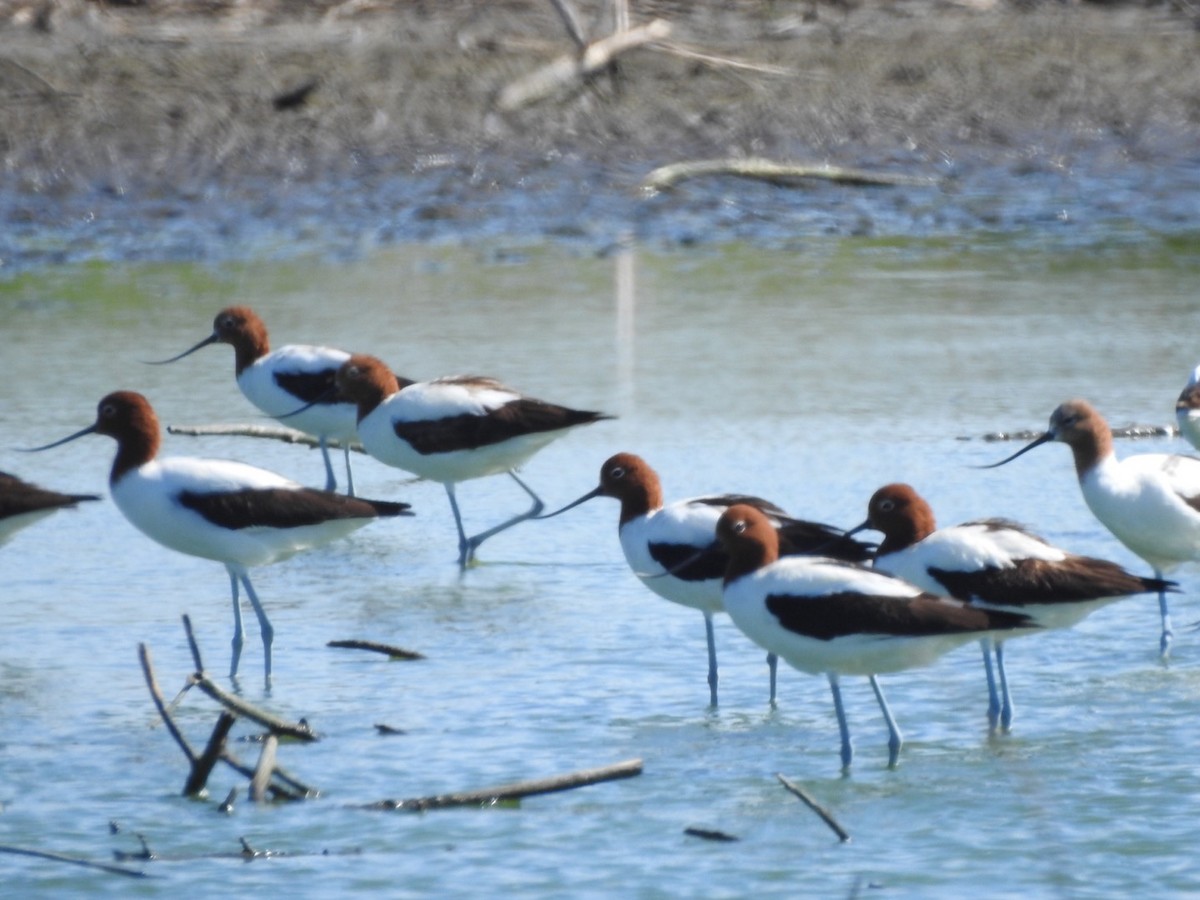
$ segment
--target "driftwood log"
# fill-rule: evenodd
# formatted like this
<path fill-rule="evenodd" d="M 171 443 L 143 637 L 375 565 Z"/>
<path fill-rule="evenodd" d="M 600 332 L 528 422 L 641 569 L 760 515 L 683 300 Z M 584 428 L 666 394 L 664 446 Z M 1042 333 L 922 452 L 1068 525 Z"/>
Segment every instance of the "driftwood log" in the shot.
<path fill-rule="evenodd" d="M 837 821 L 827 809 L 816 801 L 803 787 L 787 778 L 781 774 L 777 774 L 777 778 L 786 789 L 797 797 L 818 815 L 834 832 L 842 842 L 850 841 L 850 835 Z"/>

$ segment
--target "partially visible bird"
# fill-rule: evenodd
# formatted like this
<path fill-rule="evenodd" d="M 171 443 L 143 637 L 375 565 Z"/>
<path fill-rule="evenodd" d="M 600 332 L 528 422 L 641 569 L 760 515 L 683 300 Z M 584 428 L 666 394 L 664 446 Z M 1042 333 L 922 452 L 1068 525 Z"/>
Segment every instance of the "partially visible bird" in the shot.
<path fill-rule="evenodd" d="M 1194 447 L 1200 450 L 1200 364 L 1192 372 L 1185 387 L 1177 399 L 1176 408 L 1176 419 L 1180 431 L 1180 435 Z"/>
<path fill-rule="evenodd" d="M 260 623 L 266 680 L 271 681 L 273 628 L 249 580 L 249 568 L 273 563 L 347 535 L 378 518 L 408 514 L 408 503 L 367 500 L 305 487 L 267 470 L 233 461 L 187 457 L 156 458 L 161 441 L 158 420 L 146 397 L 132 391 L 117 391 L 100 400 L 95 424 L 36 450 L 51 449 L 93 432 L 115 438 L 118 447 L 110 476 L 110 492 L 119 509 L 133 525 L 160 544 L 183 553 L 224 563 L 230 578 L 235 626 L 230 677 L 236 677 L 244 639 L 238 586 L 242 585 Z"/>
<path fill-rule="evenodd" d="M 1136 454 L 1119 461 L 1114 450 L 1111 429 L 1099 412 L 1085 400 L 1076 399 L 1061 403 L 1050 416 L 1049 430 L 1006 459 L 982 468 L 994 468 L 1008 463 L 1039 445 L 1054 441 L 1066 443 L 1073 453 L 1076 473 L 1085 502 L 1098 520 L 1122 543 L 1151 566 L 1157 579 L 1184 562 L 1200 560 L 1200 458 L 1173 454 Z M 1161 624 L 1160 653 L 1164 659 L 1169 655 L 1173 634 L 1165 588 L 1159 591 Z"/>
<path fill-rule="evenodd" d="M 885 534 L 873 566 L 931 593 L 949 596 L 977 606 L 1026 614 L 1039 629 L 1070 627 L 1103 605 L 1135 594 L 1174 590 L 1174 583 L 1132 575 L 1118 564 L 1061 550 L 1009 520 L 994 518 L 938 529 L 931 506 L 909 485 L 896 483 L 880 487 L 869 500 L 867 521 L 851 531 L 869 528 Z M 989 695 L 988 720 L 991 727 L 1010 730 L 1014 714 L 1004 662 L 1004 638 L 1036 632 L 1018 631 L 981 638 Z M 992 654 L 997 665 L 993 673 Z"/>
<path fill-rule="evenodd" d="M 714 707 L 718 702 L 718 676 L 712 615 L 724 611 L 722 584 L 729 557 L 716 538 L 716 521 L 731 504 L 746 504 L 762 510 L 778 533 L 782 555 L 813 554 L 853 561 L 869 560 L 872 547 L 849 537 L 833 526 L 793 518 L 768 500 L 741 494 L 708 495 L 664 504 L 660 477 L 644 459 L 631 453 L 617 453 L 602 464 L 597 488 L 544 518 L 549 518 L 597 497 L 612 497 L 621 502 L 618 536 L 629 567 L 648 589 L 669 601 L 703 612 L 708 650 L 710 701 Z M 775 703 L 777 658 L 772 653 L 768 657 L 770 676 L 770 703 Z"/>
<path fill-rule="evenodd" d="M 57 510 L 74 506 L 81 502 L 99 500 L 95 494 L 64 494 L 37 486 L 5 472 L 0 472 L 0 547 L 18 531 L 48 516 Z"/>
<path fill-rule="evenodd" d="M 212 344 L 227 343 L 235 349 L 235 375 L 238 386 L 248 401 L 270 417 L 288 417 L 288 425 L 318 438 L 326 473 L 326 490 L 336 490 L 337 484 L 327 445 L 329 440 L 336 440 L 342 445 L 345 462 L 348 495 L 355 495 L 350 457 L 350 443 L 356 439 L 354 404 L 336 400 L 333 389 L 335 372 L 351 355 L 345 351 L 329 347 L 308 345 L 286 345 L 271 351 L 266 325 L 253 310 L 245 306 L 231 306 L 220 311 L 214 319 L 212 334 L 177 356 L 153 364 L 172 363 Z"/>
<path fill-rule="evenodd" d="M 574 409 L 527 397 L 493 379 L 473 376 L 456 376 L 421 382 L 401 381 L 383 362 L 374 357 L 355 354 L 338 369 L 336 384 L 339 397 L 357 405 L 358 437 L 369 454 L 380 461 L 443 485 L 452 508 L 459 539 L 459 564 L 465 568 L 483 541 L 540 513 L 544 506 L 539 496 L 514 472 L 538 451 L 576 427 L 612 417 L 598 412 Z M 455 494 L 458 482 L 506 472 L 533 500 L 531 508 L 473 536 L 467 537 Z"/>
<path fill-rule="evenodd" d="M 933 595 L 892 576 L 851 563 L 815 557 L 780 557 L 777 531 L 762 512 L 748 505 L 733 505 L 720 516 L 716 533 L 731 557 L 724 581 L 724 604 L 734 622 L 749 638 L 803 672 L 828 676 L 841 736 L 841 758 L 844 769 L 851 764 L 853 751 L 838 683 L 841 675 L 867 675 L 889 729 L 889 765 L 895 766 L 903 740 L 876 676 L 932 663 L 942 654 L 991 632 L 1028 626 L 1029 620 L 1025 615 L 973 607 L 953 599 Z"/>

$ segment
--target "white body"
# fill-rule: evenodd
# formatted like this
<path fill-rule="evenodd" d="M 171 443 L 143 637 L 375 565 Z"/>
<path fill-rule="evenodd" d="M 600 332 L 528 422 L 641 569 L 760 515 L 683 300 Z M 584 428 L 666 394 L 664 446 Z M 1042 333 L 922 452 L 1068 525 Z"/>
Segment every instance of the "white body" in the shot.
<path fill-rule="evenodd" d="M 1160 572 L 1165 572 L 1183 562 L 1200 559 L 1200 512 L 1183 499 L 1200 497 L 1200 458 L 1170 454 L 1138 454 L 1119 461 L 1110 454 L 1087 471 L 1080 481 L 1083 496 L 1091 511 L 1122 543 Z"/>
<path fill-rule="evenodd" d="M 300 485 L 267 470 L 232 461 L 181 457 L 172 457 L 161 460 L 153 460 L 124 474 L 111 488 L 112 497 L 122 512 L 133 525 L 160 544 L 180 552 L 225 563 L 235 570 L 276 562 L 301 551 L 347 535 L 370 522 L 369 518 L 332 520 L 318 524 L 292 528 L 254 527 L 231 529 L 210 523 L 198 512 L 181 505 L 177 498 L 181 492 L 211 493 L 266 488 L 302 489 Z"/>
<path fill-rule="evenodd" d="M 540 432 L 517 437 L 495 444 L 475 448 L 422 454 L 397 436 L 394 430 L 394 423 L 431 421 L 462 415 L 486 416 L 491 411 L 520 398 L 519 394 L 492 382 L 462 384 L 451 378 L 411 384 L 387 398 L 358 423 L 358 435 L 367 453 L 380 461 L 435 482 L 449 484 L 510 471 L 517 468 L 544 447 L 563 435 L 568 429 Z"/>
<path fill-rule="evenodd" d="M 0 519 L 0 547 L 10 540 L 15 533 L 45 518 L 58 511 L 59 507 L 51 507 L 17 514 Z"/>
<path fill-rule="evenodd" d="M 287 345 L 260 358 L 237 376 L 238 387 L 251 403 L 268 415 L 276 417 L 295 413 L 306 401 L 281 388 L 274 378 L 279 373 L 308 373 L 335 372 L 350 355 L 344 351 L 321 346 Z M 356 409 L 351 403 L 318 403 L 301 413 L 289 416 L 283 423 L 310 434 L 345 441 L 356 438 Z"/>
<path fill-rule="evenodd" d="M 813 639 L 788 631 L 765 606 L 768 595 L 788 595 L 788 603 L 804 603 L 806 598 L 847 592 L 862 593 L 903 603 L 922 592 L 915 587 L 888 575 L 821 558 L 785 557 L 725 586 L 724 605 L 736 625 L 753 641 L 786 661 L 796 669 L 813 674 L 876 675 L 929 664 L 945 653 L 982 636 L 988 632 L 967 632 L 933 636 L 895 636 L 883 634 L 853 634 L 828 640 Z"/>
<path fill-rule="evenodd" d="M 711 614 L 724 611 L 721 577 L 699 581 L 688 581 L 666 573 L 665 569 L 650 556 L 649 545 L 654 543 L 687 544 L 699 551 L 714 543 L 716 524 L 726 507 L 722 505 L 701 503 L 695 498 L 675 502 L 624 523 L 619 530 L 620 543 L 629 566 L 647 588 L 669 601 Z"/>

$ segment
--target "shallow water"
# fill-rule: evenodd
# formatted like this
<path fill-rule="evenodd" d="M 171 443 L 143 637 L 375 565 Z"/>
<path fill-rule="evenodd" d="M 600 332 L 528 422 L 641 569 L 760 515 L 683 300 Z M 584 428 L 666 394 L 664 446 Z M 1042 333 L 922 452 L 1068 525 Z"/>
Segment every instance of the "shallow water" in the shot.
<path fill-rule="evenodd" d="M 179 798 L 187 765 L 151 707 L 136 657 L 139 641 L 149 645 L 164 692 L 172 696 L 191 668 L 179 614 L 190 613 L 211 673 L 226 672 L 231 627 L 226 576 L 218 565 L 168 552 L 132 530 L 109 500 L 38 523 L 0 550 L 0 843 L 106 859 L 145 838 L 162 860 L 134 865 L 156 877 L 142 882 L 28 858 L 0 854 L 0 877 L 12 894 L 210 895 L 284 889 L 305 897 L 370 888 L 396 895 L 522 893 L 660 896 L 853 895 L 874 888 L 914 896 L 1182 893 L 1200 889 L 1192 849 L 1200 839 L 1193 719 L 1200 696 L 1200 638 L 1181 629 L 1170 665 L 1157 661 L 1158 614 L 1152 598 L 1115 603 L 1069 631 L 1011 643 L 1008 658 L 1019 716 L 1013 734 L 988 738 L 979 653 L 968 646 L 929 668 L 883 680 L 906 740 L 898 770 L 886 769 L 886 734 L 866 683 L 849 678 L 844 689 L 858 754 L 849 777 L 839 773 L 836 726 L 825 681 L 781 670 L 779 707 L 767 708 L 764 657 L 725 620 L 717 622 L 722 706 L 709 710 L 701 616 L 655 598 L 626 570 L 616 538 L 616 506 L 601 499 L 551 523 L 530 523 L 484 545 L 479 566 L 459 576 L 452 521 L 442 490 L 356 456 L 360 494 L 410 500 L 419 518 L 376 523 L 346 541 L 254 573 L 276 629 L 274 686 L 263 689 L 257 630 L 250 615 L 240 686 L 248 699 L 314 724 L 322 741 L 280 748 L 281 763 L 324 793 L 311 803 L 255 808 L 243 798 L 229 817 L 215 806 L 241 778 L 218 769 L 206 803 Z M 1024 521 L 1058 544 L 1144 569 L 1093 520 L 1080 499 L 1065 448 L 1048 446 L 997 472 L 971 469 L 1014 448 L 977 439 L 987 431 L 1041 427 L 1058 401 L 1085 395 L 1116 423 L 1169 424 L 1175 397 L 1194 364 L 1200 244 L 1136 233 L 1076 251 L 1020 240 L 814 240 L 787 251 L 725 245 L 659 254 L 638 250 L 601 258 L 543 247 L 395 247 L 350 264 L 296 261 L 219 267 L 95 265 L 25 272 L 0 284 L 4 352 L 2 468 L 60 490 L 102 492 L 113 447 L 97 437 L 32 457 L 15 452 L 89 425 L 99 396 L 118 387 L 144 391 L 166 423 L 261 422 L 234 387 L 229 348 L 210 348 L 170 367 L 145 367 L 200 340 L 220 306 L 245 301 L 260 310 L 277 342 L 318 341 L 378 354 L 411 378 L 466 371 L 493 374 L 536 396 L 619 415 L 548 447 L 524 473 L 551 506 L 592 488 L 601 462 L 617 449 L 639 452 L 661 473 L 668 498 L 729 489 L 759 493 L 806 517 L 852 526 L 876 486 L 897 479 L 915 484 L 946 523 L 993 514 Z M 415 814 L 365 812 L 355 804 L 466 789 L 631 759 L 645 760 L 640 778 L 525 801 L 520 808 Z M 317 454 L 269 440 L 167 437 L 164 452 L 243 458 L 314 484 L 323 478 Z M 524 497 L 499 477 L 459 489 L 469 529 L 510 515 Z M 853 834 L 845 845 L 774 780 L 778 771 L 805 785 Z M 428 659 L 404 664 L 324 645 L 337 638 L 379 639 L 421 651 Z M 193 744 L 204 744 L 217 708 L 191 692 L 178 717 Z M 1196 620 L 1197 569 L 1183 568 L 1176 623 Z M 1120 453 L 1186 449 L 1176 438 L 1121 443 Z M 237 838 L 290 856 L 241 862 Z M 684 835 L 689 826 L 727 831 L 740 841 L 715 844 Z M 237 754 L 252 762 L 258 746 L 237 742 Z M 406 733 L 380 737 L 376 722 Z"/>

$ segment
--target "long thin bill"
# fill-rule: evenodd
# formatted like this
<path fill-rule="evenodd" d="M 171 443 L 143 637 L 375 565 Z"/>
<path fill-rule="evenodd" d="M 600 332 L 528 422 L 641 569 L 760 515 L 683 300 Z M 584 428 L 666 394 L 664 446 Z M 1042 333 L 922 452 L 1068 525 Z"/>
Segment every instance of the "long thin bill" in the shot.
<path fill-rule="evenodd" d="M 219 337 L 214 333 L 194 346 L 176 356 L 164 360 L 154 361 L 145 361 L 145 364 L 156 365 L 168 364 L 181 359 L 209 345 L 219 342 Z"/>
<path fill-rule="evenodd" d="M 1002 466 L 1012 461 L 1036 447 L 1054 440 L 1054 436 L 1052 432 L 1046 432 L 1021 449 L 1010 456 L 996 463 L 979 466 L 974 466 L 974 468 L 987 469 Z"/>
<path fill-rule="evenodd" d="M 42 446 L 31 448 L 19 448 L 21 452 L 39 452 L 57 447 L 79 438 L 96 432 L 96 425 L 92 425 L 78 432 L 57 441 Z"/>
<path fill-rule="evenodd" d="M 283 420 L 300 414 L 320 404 L 334 402 L 338 396 L 338 392 L 336 387 L 332 387 L 313 400 L 287 413 L 274 416 L 271 417 L 278 420 Z"/>
<path fill-rule="evenodd" d="M 597 488 L 575 500 L 563 507 L 553 512 L 537 516 L 530 517 L 534 519 L 548 519 L 559 515 L 596 497 L 603 495 L 603 488 L 599 486 Z"/>

